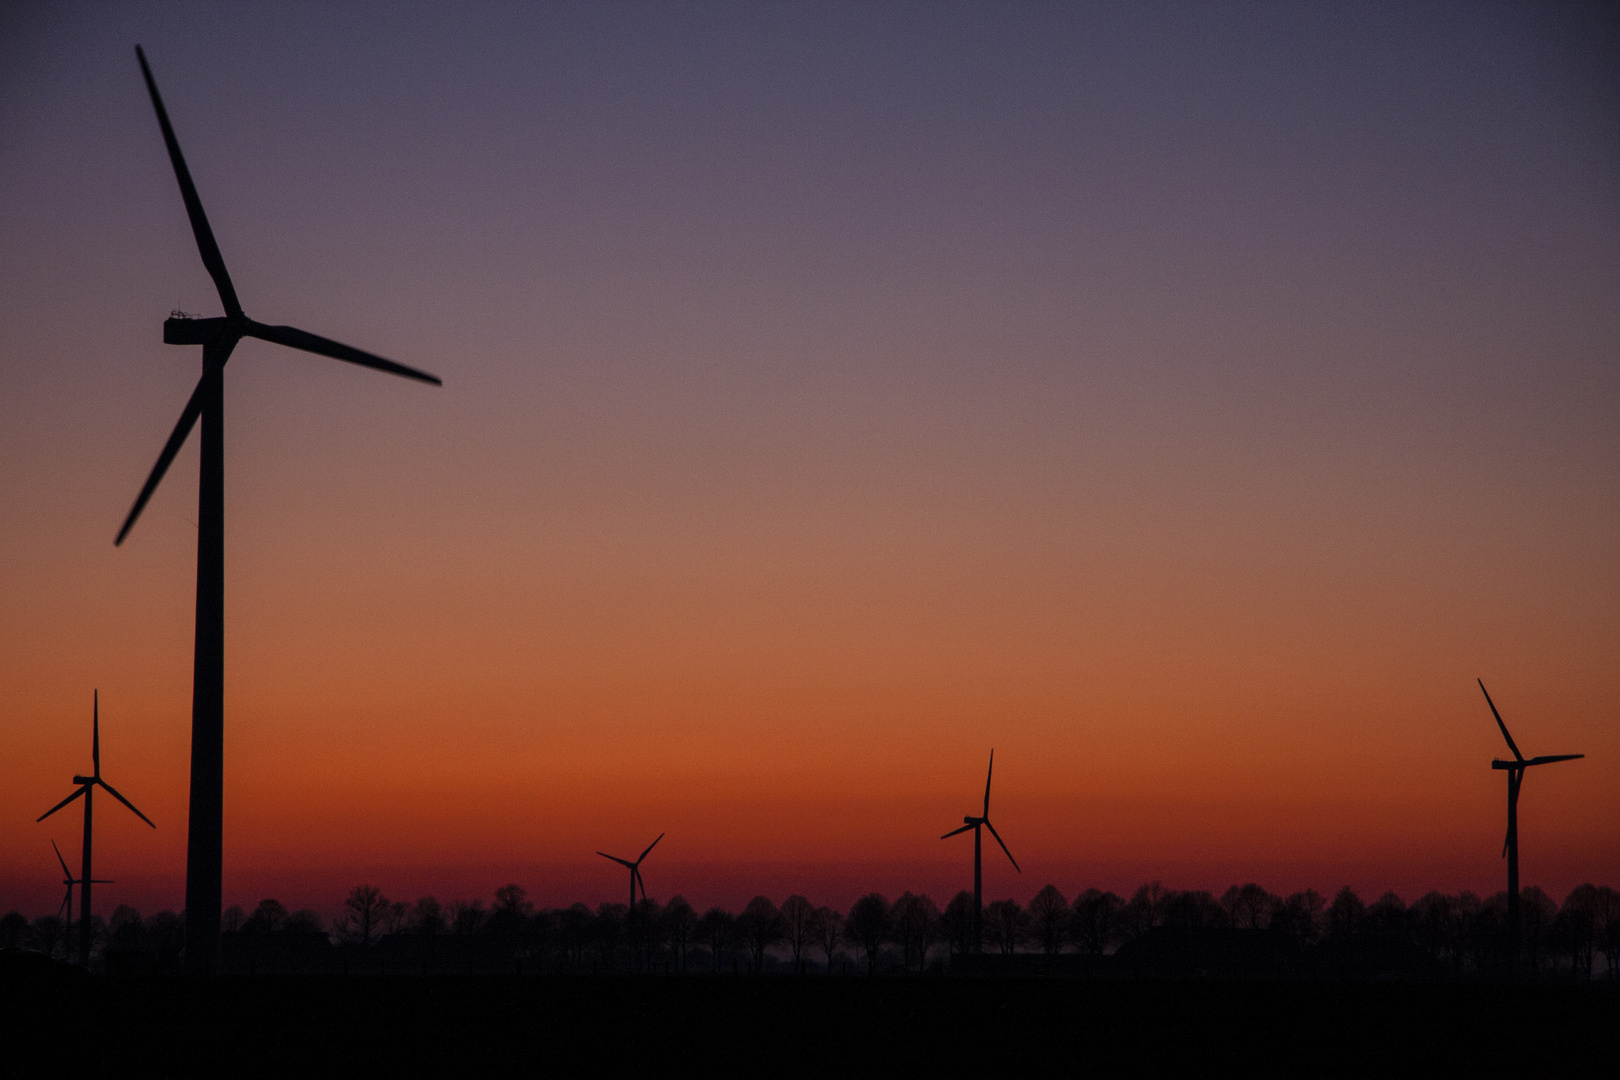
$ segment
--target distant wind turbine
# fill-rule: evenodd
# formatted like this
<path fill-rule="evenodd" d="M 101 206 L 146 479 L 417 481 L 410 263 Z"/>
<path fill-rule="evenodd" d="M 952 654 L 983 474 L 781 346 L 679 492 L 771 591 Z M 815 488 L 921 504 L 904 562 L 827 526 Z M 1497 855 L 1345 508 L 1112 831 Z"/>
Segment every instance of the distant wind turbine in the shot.
<path fill-rule="evenodd" d="M 1525 769 L 1534 766 L 1582 758 L 1585 754 L 1544 755 L 1526 760 L 1521 754 L 1480 678 L 1477 680 L 1504 738 L 1515 758 L 1510 761 L 1492 759 L 1492 770 L 1502 770 L 1508 773 L 1507 829 L 1503 852 L 1508 862 L 1508 912 L 1509 934 L 1516 959 L 1520 928 L 1519 862 L 1517 816 L 1517 807 Z"/>
<path fill-rule="evenodd" d="M 154 829 L 156 825 L 102 778 L 99 748 L 99 690 L 93 697 L 93 734 L 92 749 L 93 771 L 90 776 L 73 775 L 72 782 L 78 786 L 76 791 L 36 819 L 41 822 L 82 796 L 84 800 L 82 857 L 80 879 L 80 929 L 79 938 L 80 964 L 88 969 L 90 948 L 90 923 L 93 879 L 92 870 L 92 813 L 94 788 L 100 786 Z"/>
<path fill-rule="evenodd" d="M 440 386 L 437 377 L 293 327 L 262 324 L 244 315 L 142 49 L 136 52 L 203 263 L 215 285 L 226 314 L 219 318 L 170 317 L 164 324 L 164 343 L 203 346 L 203 374 L 117 535 L 115 545 L 122 543 L 199 419 L 202 425 L 192 735 L 185 908 L 187 966 L 194 973 L 209 973 L 214 969 L 219 940 L 222 897 L 224 614 L 224 545 L 223 368 L 239 340 L 252 337 Z"/>
<path fill-rule="evenodd" d="M 665 834 L 661 833 L 641 854 L 638 858 L 632 861 L 602 852 L 597 850 L 598 855 L 627 867 L 630 871 L 630 912 L 635 912 L 635 897 L 637 884 L 640 883 L 643 901 L 646 899 L 645 885 L 639 867 L 642 862 Z"/>
<path fill-rule="evenodd" d="M 64 899 L 58 910 L 58 918 L 63 920 L 65 926 L 71 931 L 72 923 L 72 904 L 74 887 L 82 882 L 73 876 L 54 840 L 51 843 L 64 874 L 64 884 L 66 888 Z M 110 879 L 96 879 L 93 883 L 115 883 Z"/>
<path fill-rule="evenodd" d="M 974 833 L 974 914 L 973 939 L 975 950 L 982 949 L 982 916 L 983 912 L 982 889 L 981 827 L 988 828 L 1016 870 L 1021 874 L 1020 868 L 989 820 L 989 806 L 991 779 L 993 772 L 993 752 L 992 748 L 987 776 L 982 815 L 977 817 L 964 816 L 964 825 L 943 835 L 942 840 L 972 829 Z"/>

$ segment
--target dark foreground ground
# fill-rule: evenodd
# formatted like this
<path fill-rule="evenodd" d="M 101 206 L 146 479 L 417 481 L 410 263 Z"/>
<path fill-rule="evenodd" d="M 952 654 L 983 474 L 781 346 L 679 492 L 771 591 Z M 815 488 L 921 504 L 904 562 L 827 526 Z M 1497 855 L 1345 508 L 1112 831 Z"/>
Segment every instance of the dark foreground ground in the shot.
<path fill-rule="evenodd" d="M 0 1075 L 55 1075 L 68 1067 L 97 1074 L 217 1075 L 342 1073 L 579 1075 L 586 1073 L 801 1075 L 1199 1075 L 1387 1076 L 1392 1075 L 1612 1075 L 1620 1057 L 1620 988 L 1184 982 L 820 978 L 398 977 L 263 976 L 216 979 L 10 978 L 0 981 Z"/>

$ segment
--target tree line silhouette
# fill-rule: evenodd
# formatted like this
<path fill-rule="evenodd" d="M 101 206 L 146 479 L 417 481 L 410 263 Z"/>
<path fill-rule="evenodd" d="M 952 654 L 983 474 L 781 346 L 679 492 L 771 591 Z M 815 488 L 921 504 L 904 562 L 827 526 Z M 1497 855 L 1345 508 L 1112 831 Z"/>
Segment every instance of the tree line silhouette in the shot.
<path fill-rule="evenodd" d="M 780 903 L 758 895 L 736 913 L 715 905 L 700 913 L 685 898 L 537 909 L 517 883 L 498 888 L 487 907 L 483 899 L 392 901 L 374 884 L 353 887 L 330 923 L 314 910 L 290 911 L 274 898 L 225 911 L 222 959 L 226 971 L 396 974 L 507 973 L 829 974 L 926 973 L 1137 975 L 1472 978 L 1508 973 L 1507 895 L 1428 893 L 1409 905 L 1391 891 L 1368 903 L 1347 886 L 1330 899 L 1309 889 L 1282 898 L 1253 883 L 1232 886 L 1218 897 L 1209 891 L 1167 889 L 1152 881 L 1129 897 L 1089 887 L 1070 900 L 1050 884 L 1025 905 L 1008 898 L 985 905 L 982 945 L 974 940 L 973 894 L 961 891 L 941 909 L 928 895 L 907 891 L 893 901 L 874 891 L 841 912 L 795 893 Z M 1521 891 L 1522 975 L 1544 978 L 1620 980 L 1620 892 L 1583 883 L 1559 904 L 1535 886 Z M 106 920 L 92 919 L 93 969 L 167 974 L 182 969 L 184 917 L 168 910 L 146 917 L 122 904 Z M 53 913 L 30 920 L 15 910 L 0 919 L 0 947 L 69 958 L 69 922 Z"/>

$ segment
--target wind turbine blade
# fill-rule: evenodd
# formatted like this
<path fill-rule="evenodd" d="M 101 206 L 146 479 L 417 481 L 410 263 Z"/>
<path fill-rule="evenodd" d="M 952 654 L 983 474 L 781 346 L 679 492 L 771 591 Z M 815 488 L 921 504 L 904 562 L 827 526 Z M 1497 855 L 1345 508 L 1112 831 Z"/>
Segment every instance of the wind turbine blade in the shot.
<path fill-rule="evenodd" d="M 53 838 L 51 842 L 59 862 L 67 878 L 71 879 L 72 873 L 68 867 Z"/>
<path fill-rule="evenodd" d="M 645 904 L 647 897 L 644 879 L 638 867 L 632 869 L 634 881 L 640 885 L 642 900 Z"/>
<path fill-rule="evenodd" d="M 36 819 L 36 823 L 44 820 L 83 795 L 88 790 L 89 784 L 81 786 L 71 795 L 45 813 Z"/>
<path fill-rule="evenodd" d="M 1477 679 L 1481 689 L 1508 745 L 1519 762 L 1525 760 L 1514 742 L 1492 700 L 1483 685 L 1482 679 Z"/>
<path fill-rule="evenodd" d="M 161 98 L 141 47 L 137 45 L 137 56 L 162 132 L 203 262 L 215 285 L 228 316 L 241 319 L 243 313 L 171 125 Z"/>
<path fill-rule="evenodd" d="M 601 856 L 624 866 L 634 868 L 634 864 L 627 860 L 599 851 L 595 852 Z"/>
<path fill-rule="evenodd" d="M 659 837 L 643 851 L 636 861 L 638 865 L 644 859 L 663 837 L 665 834 L 661 833 Z"/>
<path fill-rule="evenodd" d="M 998 843 L 1016 870 L 1021 874 L 1021 869 L 992 825 L 987 819 L 984 823 Z"/>
<path fill-rule="evenodd" d="M 121 545 L 185 441 L 200 415 L 202 384 L 200 380 L 159 457 L 115 539 L 115 546 Z"/>
<path fill-rule="evenodd" d="M 984 797 L 983 814 L 988 819 L 988 808 L 990 796 L 991 779 L 993 772 L 993 758 L 994 752 L 992 748 L 990 756 Z"/>
<path fill-rule="evenodd" d="M 443 385 L 438 377 L 310 333 L 288 326 L 272 326 L 250 321 L 246 334 L 260 339 L 436 385 Z"/>
<path fill-rule="evenodd" d="M 1576 759 L 1584 758 L 1585 754 L 1568 754 L 1566 755 L 1543 755 L 1529 760 L 1524 763 L 1527 766 L 1538 765 Z"/>
<path fill-rule="evenodd" d="M 99 755 L 99 693 L 98 689 L 94 692 L 93 705 L 93 749 L 92 753 L 93 763 L 93 775 L 99 777 L 100 760 Z"/>
<path fill-rule="evenodd" d="M 109 784 L 97 777 L 95 781 L 149 825 L 155 829 L 155 824 L 151 821 L 128 800 Z"/>
<path fill-rule="evenodd" d="M 966 824 L 943 835 L 939 838 L 944 839 L 970 830 L 975 827 L 971 824 Z"/>

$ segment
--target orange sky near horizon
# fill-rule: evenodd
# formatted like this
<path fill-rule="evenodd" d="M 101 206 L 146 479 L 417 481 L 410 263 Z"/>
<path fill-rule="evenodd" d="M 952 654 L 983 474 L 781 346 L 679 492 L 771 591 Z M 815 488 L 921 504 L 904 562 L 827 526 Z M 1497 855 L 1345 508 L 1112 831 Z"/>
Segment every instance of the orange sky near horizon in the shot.
<path fill-rule="evenodd" d="M 1620 90 L 1567 29 L 1439 17 L 1366 35 L 1325 15 L 1207 17 L 1183 8 L 1074 30 L 1060 7 L 960 24 L 920 9 L 849 37 L 866 14 L 779 16 L 656 33 L 583 5 L 561 31 L 533 12 L 376 28 L 356 14 L 335 26 L 159 5 L 97 20 L 42 16 L 0 53 L 19 104 L 1 119 L 0 363 L 0 910 L 53 911 L 61 896 L 49 839 L 77 858 L 78 809 L 34 823 L 88 764 L 91 690 L 101 690 L 105 775 L 160 826 L 97 802 L 97 906 L 178 907 L 183 889 L 198 475 L 194 436 L 123 548 L 110 542 L 196 378 L 197 350 L 162 346 L 159 322 L 173 306 L 215 311 L 128 47 L 144 40 L 246 309 L 440 374 L 439 390 L 246 341 L 226 376 L 226 902 L 334 908 L 363 879 L 396 897 L 482 898 L 516 880 L 541 904 L 619 899 L 624 879 L 593 852 L 634 853 L 667 831 L 645 871 L 652 895 L 739 906 L 757 891 L 846 905 L 861 891 L 923 889 L 942 902 L 971 881 L 970 838 L 937 839 L 975 807 L 995 747 L 993 817 L 1024 873 L 986 852 L 990 895 L 1168 886 L 1492 892 L 1505 886 L 1503 745 L 1474 679 L 1482 676 L 1526 754 L 1585 752 L 1587 759 L 1531 772 L 1520 807 L 1524 879 L 1558 897 L 1585 880 L 1620 886 L 1620 219 Z M 395 82 L 401 55 L 446 84 Z M 219 69 L 236 42 L 275 41 Z"/>

